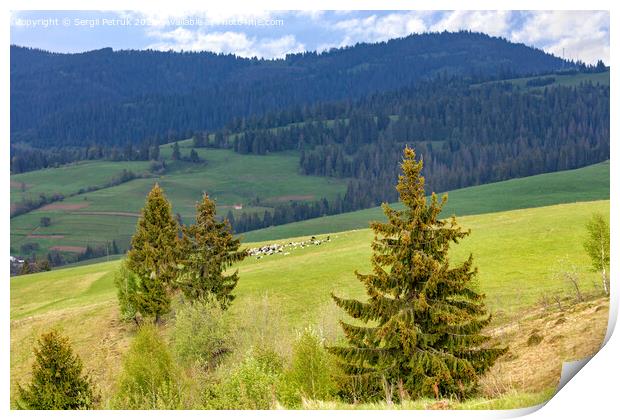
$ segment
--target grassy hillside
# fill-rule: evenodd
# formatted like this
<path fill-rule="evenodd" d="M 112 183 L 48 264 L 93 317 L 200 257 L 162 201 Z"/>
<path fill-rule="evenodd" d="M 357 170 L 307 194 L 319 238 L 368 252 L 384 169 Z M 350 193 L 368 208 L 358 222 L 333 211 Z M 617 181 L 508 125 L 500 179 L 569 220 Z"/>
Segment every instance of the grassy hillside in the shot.
<path fill-rule="evenodd" d="M 448 192 L 448 201 L 442 213 L 446 216 L 454 214 L 459 216 L 494 212 L 515 209 L 545 206 L 556 204 L 605 199 L 609 199 L 609 161 L 574 170 L 551 173 L 477 186 Z M 369 220 L 384 220 L 383 210 L 379 207 L 342 214 L 323 217 L 244 233 L 243 237 L 249 241 L 260 241 L 295 236 L 326 233 L 368 227 Z"/>
<path fill-rule="evenodd" d="M 200 199 L 202 192 L 206 191 L 217 200 L 218 212 L 225 215 L 230 209 L 237 216 L 242 212 L 261 212 L 282 202 L 294 201 L 312 201 L 325 197 L 332 199 L 339 193 L 344 194 L 347 180 L 302 175 L 298 174 L 298 155 L 294 153 L 274 153 L 267 156 L 241 155 L 228 150 L 196 149 L 204 162 L 194 163 L 168 160 L 171 151 L 169 145 L 162 145 L 161 155 L 167 158 L 168 169 L 164 175 L 132 180 L 123 184 L 77 195 L 11 219 L 11 253 L 19 253 L 22 245 L 28 243 L 37 243 L 40 247 L 38 254 L 42 255 L 53 246 L 63 249 L 78 249 L 89 245 L 103 244 L 114 239 L 122 248 L 126 248 L 147 194 L 154 182 L 159 182 L 172 202 L 174 213 L 180 213 L 185 222 L 193 219 L 195 202 Z M 21 200 L 20 195 L 47 192 L 76 193 L 81 189 L 104 182 L 125 168 L 135 170 L 147 170 L 148 162 L 88 162 L 59 168 L 49 169 L 11 176 L 12 200 Z M 47 227 L 39 226 L 41 217 L 51 217 L 52 223 Z M 188 142 L 181 142 L 183 156 L 189 155 Z M 232 209 L 235 204 L 244 206 L 241 210 Z M 26 184 L 26 191 L 21 193 L 22 182 Z"/>
<path fill-rule="evenodd" d="M 344 191 L 346 180 L 300 175 L 297 171 L 297 157 L 295 153 L 275 153 L 267 156 L 241 155 L 228 150 L 196 149 L 204 163 L 170 162 L 168 172 L 161 176 L 137 179 L 116 186 L 78 195 L 11 219 L 11 253 L 19 253 L 22 245 L 30 243 L 39 244 L 38 255 L 43 255 L 50 249 L 79 250 L 89 245 L 103 244 L 115 240 L 122 249 L 127 247 L 145 197 L 154 182 L 159 182 L 173 204 L 173 211 L 180 213 L 185 222 L 192 221 L 195 202 L 206 189 L 217 201 L 219 213 L 225 215 L 230 209 L 236 217 L 244 211 L 263 211 L 280 202 L 290 200 L 314 200 L 323 197 L 331 198 Z M 548 174 L 467 188 L 451 192 L 445 214 L 465 215 L 570 202 L 604 199 L 609 198 L 609 162 L 575 170 Z M 259 241 L 320 233 L 326 233 L 368 227 L 368 221 L 383 217 L 379 207 L 340 215 L 320 218 L 249 232 L 242 235 L 249 241 Z M 115 174 L 125 164 L 131 165 L 137 162 L 92 162 L 60 168 L 32 172 L 11 177 L 29 184 L 29 190 L 53 190 L 51 180 L 68 178 L 63 187 L 66 192 L 76 191 Z M 191 141 L 179 142 L 183 155 L 189 153 Z M 53 223 L 47 227 L 40 226 L 40 217 L 50 217 Z M 162 156 L 169 157 L 172 146 L 164 145 L 161 149 Z M 232 204 L 242 204 L 244 209 L 234 210 Z M 136 164 L 135 170 L 145 167 Z"/>
<path fill-rule="evenodd" d="M 535 89 L 541 87 L 531 86 L 527 86 L 527 82 L 533 79 L 552 77 L 555 79 L 554 82 L 546 86 L 576 86 L 584 82 L 590 82 L 594 84 L 609 85 L 610 83 L 610 71 L 598 73 L 582 73 L 561 75 L 553 74 L 539 76 L 519 78 L 502 80 L 502 82 L 509 82 L 522 88 L 530 88 Z M 498 83 L 496 82 L 484 82 L 487 83 Z"/>
<path fill-rule="evenodd" d="M 149 164 L 143 161 L 132 162 L 90 161 L 73 163 L 56 168 L 51 168 L 18 174 L 11 176 L 11 204 L 27 199 L 36 199 L 41 194 L 51 195 L 58 193 L 66 196 L 78 193 L 81 189 L 102 186 L 109 182 L 116 176 L 120 174 L 124 169 L 139 174 L 147 171 Z"/>
<path fill-rule="evenodd" d="M 459 219 L 461 225 L 472 230 L 472 235 L 452 250 L 453 261 L 463 260 L 472 252 L 479 270 L 478 287 L 487 294 L 487 302 L 495 317 L 495 326 L 502 325 L 527 311 L 546 297 L 571 295 L 571 286 L 553 274 L 567 264 L 559 261 L 564 258 L 574 264 L 579 273 L 582 290 L 587 293 L 595 291 L 598 276 L 588 270 L 588 259 L 581 245 L 585 234 L 584 223 L 592 212 L 609 213 L 609 201 L 594 201 L 463 217 Z M 11 309 L 11 381 L 23 380 L 29 372 L 32 345 L 40 333 L 52 327 L 60 327 L 69 337 L 107 396 L 111 392 L 121 356 L 133 331 L 131 325 L 122 324 L 118 319 L 112 274 L 120 262 L 108 262 L 12 278 L 10 283 Z M 330 235 L 330 242 L 304 247 L 289 246 L 284 253 L 257 259 L 249 258 L 238 266 L 241 280 L 236 291 L 238 297 L 232 308 L 232 315 L 246 322 L 264 323 L 289 338 L 292 331 L 311 324 L 320 326 L 331 340 L 339 334 L 336 322 L 343 314 L 335 308 L 328 295 L 333 291 L 347 297 L 363 297 L 363 289 L 353 275 L 353 270 L 368 271 L 372 232 L 364 229 Z M 295 241 L 287 238 L 283 243 Z"/>

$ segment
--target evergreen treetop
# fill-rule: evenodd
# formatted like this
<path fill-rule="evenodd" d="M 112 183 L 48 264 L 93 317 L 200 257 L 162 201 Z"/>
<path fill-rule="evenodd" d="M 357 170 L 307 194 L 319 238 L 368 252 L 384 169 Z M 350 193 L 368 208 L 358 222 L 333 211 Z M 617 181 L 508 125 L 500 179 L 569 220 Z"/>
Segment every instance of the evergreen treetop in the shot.
<path fill-rule="evenodd" d="M 205 192 L 202 200 L 196 205 L 196 223 L 190 226 L 184 226 L 181 242 L 182 255 L 178 283 L 185 296 L 191 299 L 203 299 L 213 294 L 225 309 L 234 298 L 231 292 L 235 287 L 239 279 L 237 271 L 227 275 L 223 272 L 236 262 L 243 260 L 247 254 L 246 250 L 239 251 L 240 241 L 232 236 L 232 229 L 227 219 L 219 222 L 216 218 L 216 205 Z"/>
<path fill-rule="evenodd" d="M 405 210 L 395 210 L 383 203 L 383 209 L 388 221 L 370 223 L 376 237 L 372 244 L 373 255 L 371 259 L 373 269 L 371 274 L 354 273 L 365 288 L 369 299 L 365 302 L 333 296 L 336 304 L 359 322 L 352 324 L 340 321 L 349 346 L 329 347 L 330 351 L 339 357 L 346 373 L 352 377 L 363 377 L 390 395 L 398 388 L 402 397 L 453 397 L 462 398 L 475 393 L 479 375 L 486 371 L 506 349 L 484 347 L 488 339 L 481 331 L 491 320 L 484 304 L 484 296 L 473 289 L 473 282 L 476 272 L 471 255 L 461 264 L 451 268 L 448 259 L 449 246 L 470 234 L 458 226 L 455 217 L 445 220 L 438 219 L 447 196 L 440 201 L 434 193 L 428 204 L 424 189 L 424 178 L 421 174 L 423 163 L 415 160 L 415 151 L 405 147 L 397 189 Z"/>

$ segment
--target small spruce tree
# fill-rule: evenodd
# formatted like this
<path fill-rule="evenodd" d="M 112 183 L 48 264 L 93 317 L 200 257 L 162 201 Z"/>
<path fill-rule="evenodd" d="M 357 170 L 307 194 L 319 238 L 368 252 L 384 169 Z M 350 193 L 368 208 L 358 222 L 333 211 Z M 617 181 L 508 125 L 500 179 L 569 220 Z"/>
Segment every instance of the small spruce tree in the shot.
<path fill-rule="evenodd" d="M 38 348 L 34 349 L 35 359 L 33 366 L 31 383 L 24 388 L 18 384 L 18 397 L 16 401 L 16 408 L 34 410 L 65 410 L 92 409 L 97 399 L 88 376 L 82 374 L 82 363 L 79 357 L 73 353 L 68 338 L 62 336 L 55 330 L 42 335 L 38 341 Z"/>
<path fill-rule="evenodd" d="M 438 220 L 447 196 L 439 202 L 434 192 L 428 204 L 424 190 L 424 179 L 421 175 L 423 163 L 415 160 L 415 151 L 405 147 L 397 189 L 405 209 L 398 211 L 383 203 L 383 210 L 388 219 L 386 223 L 376 222 L 370 224 L 376 235 L 372 245 L 373 274 L 354 273 L 365 288 L 369 299 L 365 302 L 332 296 L 338 306 L 342 308 L 352 317 L 368 325 L 354 325 L 340 321 L 349 345 L 329 347 L 330 351 L 339 357 L 344 371 L 353 379 L 358 378 L 372 384 L 370 388 L 383 389 L 389 399 L 395 394 L 396 398 L 445 397 L 465 398 L 475 392 L 479 376 L 491 367 L 494 362 L 507 349 L 484 347 L 488 338 L 480 332 L 490 322 L 490 316 L 484 307 L 484 295 L 478 293 L 471 287 L 476 271 L 471 254 L 465 262 L 453 268 L 449 267 L 448 252 L 450 243 L 456 243 L 469 234 L 458 226 L 454 217 L 449 220 Z"/>
<path fill-rule="evenodd" d="M 246 250 L 239 251 L 240 241 L 232 236 L 232 229 L 227 219 L 220 222 L 216 218 L 216 207 L 214 202 L 209 198 L 208 194 L 204 194 L 202 201 L 196 205 L 196 223 L 189 226 L 183 226 L 183 234 L 180 247 L 182 258 L 179 265 L 178 285 L 188 299 L 205 299 L 212 294 L 220 303 L 224 310 L 234 298 L 231 292 L 236 286 L 239 278 L 237 270 L 229 275 L 223 273 L 234 263 L 243 260 L 247 254 Z"/>
<path fill-rule="evenodd" d="M 181 160 L 182 158 L 180 148 L 178 142 L 175 142 L 172 147 L 173 150 L 172 151 L 171 159 L 174 160 Z"/>
<path fill-rule="evenodd" d="M 172 212 L 172 208 L 159 185 L 155 185 L 149 193 L 135 232 L 131 241 L 131 249 L 128 253 L 126 265 L 128 269 L 139 277 L 139 285 L 135 298 L 135 308 L 143 316 L 154 316 L 155 323 L 159 323 L 161 316 L 170 311 L 170 292 L 173 280 L 176 274 L 176 263 L 178 255 L 178 227 Z"/>

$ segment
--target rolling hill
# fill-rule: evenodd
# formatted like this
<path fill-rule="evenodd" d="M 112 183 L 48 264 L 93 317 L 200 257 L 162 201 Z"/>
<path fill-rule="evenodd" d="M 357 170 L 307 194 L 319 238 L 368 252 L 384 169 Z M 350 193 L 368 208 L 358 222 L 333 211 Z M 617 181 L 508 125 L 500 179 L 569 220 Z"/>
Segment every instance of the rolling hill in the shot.
<path fill-rule="evenodd" d="M 179 213 L 186 224 L 193 219 L 195 202 L 205 190 L 218 201 L 218 213 L 225 216 L 230 210 L 235 218 L 244 212 L 261 212 L 287 200 L 315 200 L 344 193 L 346 180 L 324 177 L 302 176 L 296 170 L 297 158 L 293 152 L 274 153 L 268 156 L 240 155 L 228 150 L 196 149 L 206 163 L 173 162 L 165 175 L 134 179 L 116 186 L 79 194 L 11 219 L 11 241 L 12 253 L 18 254 L 25 244 L 38 244 L 35 254 L 42 256 L 51 249 L 74 253 L 89 245 L 100 245 L 114 240 L 122 250 L 127 248 L 147 192 L 156 181 L 161 184 L 172 203 L 174 212 Z M 445 214 L 469 215 L 513 209 L 609 198 L 609 162 L 575 170 L 546 174 L 451 191 Z M 102 183 L 116 175 L 116 171 L 127 168 L 137 171 L 145 169 L 141 162 L 106 162 L 85 162 L 64 167 L 31 172 L 12 176 L 12 203 L 41 191 L 73 194 L 96 183 Z M 382 217 L 380 207 L 337 215 L 323 217 L 244 233 L 243 237 L 251 241 L 261 241 L 296 236 L 325 233 L 367 227 L 369 221 Z M 50 217 L 50 226 L 41 226 L 41 217 Z M 191 142 L 180 142 L 182 150 L 191 147 Z M 169 153 L 170 146 L 162 146 L 162 156 Z M 232 208 L 236 204 L 241 204 L 243 209 Z"/>
<path fill-rule="evenodd" d="M 609 162 L 598 164 L 574 170 L 551 173 L 465 188 L 447 192 L 448 201 L 444 208 L 443 215 L 448 216 L 454 214 L 460 216 L 487 213 L 515 209 L 546 206 L 554 204 L 605 199 L 609 199 Z M 380 206 L 368 209 L 307 220 L 244 233 L 243 237 L 249 241 L 262 241 L 294 236 L 329 233 L 342 230 L 366 228 L 371 220 L 383 220 L 384 216 Z M 398 203 L 394 207 L 399 208 Z"/>
<path fill-rule="evenodd" d="M 584 224 L 593 212 L 609 213 L 609 201 L 590 201 L 461 217 L 458 222 L 473 233 L 450 252 L 453 261 L 462 261 L 472 252 L 479 271 L 477 287 L 487 295 L 487 303 L 494 315 L 493 328 L 497 328 L 498 340 L 527 328 L 517 335 L 515 343 L 524 348 L 525 359 L 548 360 L 548 354 L 521 344 L 531 331 L 547 330 L 554 320 L 538 318 L 539 304 L 556 296 L 569 299 L 574 293 L 569 283 L 554 273 L 566 268 L 566 261 L 575 266 L 583 293 L 590 294 L 597 290 L 597 275 L 589 271 L 589 261 L 581 245 L 585 234 Z M 329 295 L 332 291 L 342 296 L 363 297 L 363 289 L 353 275 L 353 270 L 368 271 L 372 231 L 363 229 L 330 234 L 330 240 L 319 245 L 301 246 L 294 237 L 279 242 L 287 244 L 286 252 L 257 259 L 251 256 L 238 265 L 240 280 L 230 314 L 249 328 L 260 328 L 263 322 L 273 329 L 274 339 L 284 345 L 293 332 L 307 325 L 319 326 L 332 341 L 340 334 L 336 322 L 342 315 L 331 302 Z M 108 398 L 113 390 L 120 359 L 133 332 L 133 326 L 119 322 L 112 274 L 120 262 L 115 261 L 11 278 L 10 284 L 11 314 L 11 385 L 26 379 L 32 358 L 32 345 L 40 333 L 53 327 L 59 328 L 70 337 L 76 350 L 101 388 L 104 398 Z M 530 397 L 544 391 L 541 401 L 557 381 L 561 358 L 582 356 L 597 349 L 606 324 L 605 313 L 591 305 L 583 307 L 583 316 L 567 313 L 567 317 L 576 317 L 575 322 L 597 316 L 596 328 L 590 323 L 587 350 L 573 350 L 559 351 L 542 369 L 546 376 L 541 379 L 539 370 L 531 373 L 538 382 L 516 383 L 514 391 L 527 392 Z M 500 367 L 513 375 L 515 368 L 523 373 L 521 360 L 507 359 Z M 518 320 L 519 328 L 503 328 Z M 544 351 L 556 351 L 553 344 Z"/>
<path fill-rule="evenodd" d="M 319 200 L 324 197 L 331 199 L 346 190 L 346 180 L 324 177 L 300 175 L 297 170 L 298 154 L 286 152 L 266 156 L 240 155 L 229 150 L 197 149 L 203 163 L 171 161 L 164 176 L 151 174 L 144 178 L 133 179 L 118 185 L 89 192 L 77 192 L 111 179 L 122 168 L 149 171 L 147 162 L 83 162 L 63 167 L 30 172 L 13 176 L 11 187 L 12 203 L 18 202 L 24 197 L 37 197 L 40 191 L 50 193 L 76 194 L 63 200 L 11 219 L 11 237 L 12 253 L 19 253 L 24 244 L 39 244 L 36 254 L 43 255 L 53 247 L 61 251 L 82 249 L 88 245 L 98 245 L 115 240 L 121 248 L 126 249 L 147 193 L 155 182 L 159 182 L 172 202 L 174 210 L 186 223 L 194 218 L 195 204 L 205 190 L 218 201 L 218 212 L 223 215 L 232 210 L 236 217 L 245 212 L 263 212 L 282 202 Z M 41 226 L 41 217 L 50 217 L 50 226 Z M 162 156 L 170 153 L 169 146 L 163 145 Z M 242 209 L 235 210 L 233 205 L 242 205 Z"/>

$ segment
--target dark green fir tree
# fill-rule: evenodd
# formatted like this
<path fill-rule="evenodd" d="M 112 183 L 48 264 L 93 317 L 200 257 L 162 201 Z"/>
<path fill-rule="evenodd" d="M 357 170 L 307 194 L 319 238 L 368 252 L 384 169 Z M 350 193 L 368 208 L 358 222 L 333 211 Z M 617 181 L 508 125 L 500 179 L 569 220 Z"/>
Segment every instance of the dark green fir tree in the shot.
<path fill-rule="evenodd" d="M 354 273 L 365 288 L 368 298 L 366 302 L 333 296 L 335 303 L 360 323 L 353 324 L 341 322 L 348 345 L 328 348 L 340 359 L 345 373 L 353 379 L 359 379 L 395 398 L 446 397 L 464 398 L 475 394 L 480 375 L 487 371 L 506 349 L 486 346 L 488 338 L 480 332 L 491 320 L 484 304 L 484 296 L 474 289 L 473 283 L 476 273 L 471 255 L 463 264 L 450 267 L 448 257 L 449 246 L 470 234 L 458 226 L 455 217 L 440 221 L 439 216 L 447 197 L 443 196 L 441 203 L 433 193 L 429 204 L 425 196 L 422 160 L 416 162 L 414 149 L 406 148 L 397 187 L 404 210 L 395 210 L 383 203 L 383 209 L 388 221 L 370 223 L 376 235 L 372 245 L 372 274 Z"/>
<path fill-rule="evenodd" d="M 149 193 L 135 232 L 131 241 L 131 249 L 127 255 L 127 268 L 139 277 L 139 286 L 134 300 L 136 309 L 142 316 L 154 318 L 155 323 L 159 323 L 161 316 L 170 311 L 170 293 L 173 279 L 176 275 L 176 266 L 178 254 L 178 227 L 170 204 L 160 186 L 157 183 Z"/>
<path fill-rule="evenodd" d="M 219 301 L 223 308 L 227 307 L 234 298 L 232 292 L 239 279 L 237 271 L 225 275 L 225 271 L 234 263 L 243 260 L 247 254 L 246 250 L 239 251 L 240 241 L 233 237 L 231 227 L 228 220 L 218 221 L 216 217 L 216 205 L 205 193 L 202 200 L 196 205 L 196 223 L 192 225 L 183 227 L 183 235 L 181 241 L 181 253 L 182 257 L 179 269 L 178 285 L 188 299 L 204 299 L 211 295 Z"/>
<path fill-rule="evenodd" d="M 38 341 L 38 347 L 34 349 L 35 359 L 33 366 L 31 383 L 24 388 L 18 384 L 18 397 L 16 401 L 17 408 L 32 410 L 67 410 L 92 409 L 99 398 L 93 391 L 91 382 L 88 376 L 82 374 L 83 367 L 80 358 L 74 354 L 69 342 L 68 338 L 61 336 L 56 330 L 42 335 Z"/>
<path fill-rule="evenodd" d="M 173 160 L 181 160 L 181 153 L 180 148 L 178 142 L 175 142 L 172 147 L 172 151 L 171 158 Z"/>

